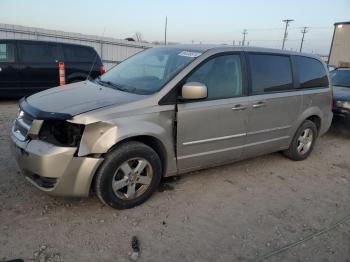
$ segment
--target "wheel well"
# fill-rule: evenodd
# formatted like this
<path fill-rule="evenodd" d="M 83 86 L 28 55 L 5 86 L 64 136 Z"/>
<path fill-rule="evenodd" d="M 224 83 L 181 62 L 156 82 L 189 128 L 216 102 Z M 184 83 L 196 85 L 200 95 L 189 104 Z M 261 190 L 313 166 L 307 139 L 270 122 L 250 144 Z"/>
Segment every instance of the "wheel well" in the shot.
<path fill-rule="evenodd" d="M 79 77 L 75 77 L 70 79 L 69 78 L 68 83 L 78 82 L 83 81 L 87 78 Z"/>
<path fill-rule="evenodd" d="M 320 131 L 321 123 L 321 118 L 319 116 L 315 115 L 309 117 L 305 120 L 309 120 L 311 121 L 316 125 L 317 129 L 317 131 Z"/>
<path fill-rule="evenodd" d="M 158 139 L 154 137 L 145 135 L 140 135 L 142 136 L 138 136 L 127 138 L 119 142 L 115 145 L 108 151 L 110 151 L 122 144 L 131 141 L 137 141 L 145 144 L 150 147 L 157 153 L 160 158 L 162 165 L 162 175 L 164 175 L 167 167 L 167 163 L 166 154 L 167 156 L 166 150 L 162 142 Z"/>

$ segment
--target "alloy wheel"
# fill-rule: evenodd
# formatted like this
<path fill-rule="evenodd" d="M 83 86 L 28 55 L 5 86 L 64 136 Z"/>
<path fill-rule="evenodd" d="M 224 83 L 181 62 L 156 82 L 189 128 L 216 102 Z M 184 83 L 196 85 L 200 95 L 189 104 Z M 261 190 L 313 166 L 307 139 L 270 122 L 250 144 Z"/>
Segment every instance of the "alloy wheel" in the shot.
<path fill-rule="evenodd" d="M 301 134 L 298 139 L 298 142 L 297 149 L 299 153 L 299 154 L 303 155 L 307 153 L 310 149 L 312 145 L 314 136 L 313 133 L 313 132 L 310 128 L 306 128 Z"/>
<path fill-rule="evenodd" d="M 131 200 L 136 198 L 143 194 L 147 190 L 151 183 L 153 176 L 153 170 L 151 165 L 148 161 L 143 158 L 134 158 L 126 161 L 118 167 L 116 171 L 113 176 L 112 183 L 112 188 L 115 195 L 120 198 L 124 200 Z"/>

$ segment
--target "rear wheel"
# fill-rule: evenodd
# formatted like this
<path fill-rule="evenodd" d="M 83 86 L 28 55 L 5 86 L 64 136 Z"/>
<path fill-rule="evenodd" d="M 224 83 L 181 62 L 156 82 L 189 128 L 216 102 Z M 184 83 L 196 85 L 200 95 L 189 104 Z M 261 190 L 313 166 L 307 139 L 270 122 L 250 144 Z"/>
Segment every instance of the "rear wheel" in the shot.
<path fill-rule="evenodd" d="M 111 207 L 121 209 L 130 208 L 140 204 L 147 200 L 157 188 L 161 179 L 162 173 L 161 161 L 157 153 L 151 147 L 139 142 L 127 142 L 106 155 L 105 159 L 98 171 L 97 171 L 95 179 L 95 191 L 100 200 Z"/>
<path fill-rule="evenodd" d="M 293 160 L 298 161 L 306 159 L 311 153 L 313 149 L 317 139 L 318 133 L 316 125 L 311 121 L 307 120 L 303 122 L 303 123 L 298 129 L 295 134 L 289 148 L 283 152 L 287 157 Z"/>

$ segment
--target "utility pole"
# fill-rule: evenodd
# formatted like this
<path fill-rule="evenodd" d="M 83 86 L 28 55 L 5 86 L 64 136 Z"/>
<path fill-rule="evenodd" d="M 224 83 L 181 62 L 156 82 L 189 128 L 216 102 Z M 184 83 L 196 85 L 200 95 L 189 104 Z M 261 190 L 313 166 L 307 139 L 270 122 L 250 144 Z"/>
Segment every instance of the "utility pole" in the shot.
<path fill-rule="evenodd" d="M 286 19 L 281 21 L 285 23 L 285 30 L 283 40 L 282 46 L 282 50 L 284 49 L 286 38 L 287 40 L 287 36 L 288 34 L 287 29 L 289 25 L 290 22 L 295 21 L 292 19 Z"/>
<path fill-rule="evenodd" d="M 246 45 L 245 44 L 246 37 L 247 33 L 247 29 L 244 29 L 242 33 L 243 35 L 242 46 Z"/>
<path fill-rule="evenodd" d="M 167 17 L 166 15 L 165 24 L 165 41 L 164 42 L 166 46 L 167 44 Z"/>
<path fill-rule="evenodd" d="M 302 50 L 304 39 L 305 34 L 308 32 L 307 29 L 309 27 L 303 27 L 303 30 L 301 31 L 302 35 L 302 40 L 301 41 L 300 48 L 299 52 L 302 52 Z"/>

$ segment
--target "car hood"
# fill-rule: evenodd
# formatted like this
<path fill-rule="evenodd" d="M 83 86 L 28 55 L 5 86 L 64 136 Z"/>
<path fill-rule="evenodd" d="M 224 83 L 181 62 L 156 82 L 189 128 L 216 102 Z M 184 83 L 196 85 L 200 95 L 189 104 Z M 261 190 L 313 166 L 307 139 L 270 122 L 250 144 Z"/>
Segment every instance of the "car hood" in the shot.
<path fill-rule="evenodd" d="M 52 115 L 73 116 L 93 110 L 113 105 L 120 105 L 139 100 L 145 99 L 148 95 L 139 95 L 121 91 L 111 88 L 99 85 L 96 83 L 88 81 L 71 84 L 65 86 L 52 88 L 35 94 L 23 100 L 20 104 L 22 110 L 25 105 L 33 111 L 32 115 L 39 115 L 43 116 L 48 115 Z"/>
<path fill-rule="evenodd" d="M 350 88 L 348 87 L 337 86 L 333 86 L 333 94 L 334 100 L 346 100 L 350 101 Z"/>

